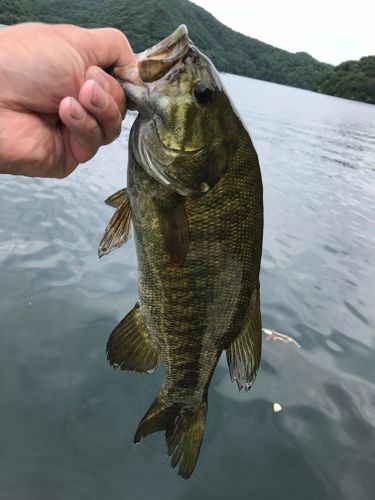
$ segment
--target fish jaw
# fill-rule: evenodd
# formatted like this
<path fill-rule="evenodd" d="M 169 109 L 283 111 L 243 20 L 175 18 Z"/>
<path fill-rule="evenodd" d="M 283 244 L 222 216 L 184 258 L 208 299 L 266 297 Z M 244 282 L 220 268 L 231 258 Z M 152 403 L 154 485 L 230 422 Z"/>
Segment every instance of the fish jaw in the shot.
<path fill-rule="evenodd" d="M 163 40 L 152 47 L 146 50 L 141 54 L 146 54 L 148 58 L 155 57 L 159 57 L 164 58 L 168 55 L 176 55 L 175 50 L 183 48 L 181 49 L 185 50 L 185 45 L 188 39 L 188 31 L 186 25 L 182 24 L 171 34 L 169 35 Z"/>
<path fill-rule="evenodd" d="M 141 53 L 135 55 L 136 59 L 136 63 L 115 68 L 114 73 L 120 80 L 138 85 L 142 82 L 149 83 L 159 79 L 166 74 L 167 71 L 180 60 L 182 59 L 189 49 L 190 45 L 187 29 L 185 25 L 180 25 L 173 33 L 157 44 Z"/>
<path fill-rule="evenodd" d="M 132 110 L 137 110 L 144 116 L 150 116 L 153 112 L 149 105 L 150 96 L 157 93 L 156 85 L 149 85 L 161 78 L 185 56 L 190 46 L 187 29 L 185 25 L 180 25 L 174 32 L 162 41 L 138 54 L 134 54 L 137 62 L 114 68 L 114 74 L 120 81 L 125 91 L 128 101 L 128 107 Z"/>

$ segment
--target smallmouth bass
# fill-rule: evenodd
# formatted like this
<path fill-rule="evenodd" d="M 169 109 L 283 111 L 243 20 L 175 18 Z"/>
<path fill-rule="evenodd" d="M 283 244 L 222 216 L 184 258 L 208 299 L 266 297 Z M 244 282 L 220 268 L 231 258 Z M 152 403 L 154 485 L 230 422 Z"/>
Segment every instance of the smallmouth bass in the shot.
<path fill-rule="evenodd" d="M 128 186 L 105 200 L 117 210 L 106 229 L 99 247 L 99 256 L 104 255 L 128 241 L 132 222 L 137 253 L 139 301 L 111 333 L 107 347 L 108 358 L 113 367 L 147 373 L 164 363 L 164 380 L 159 393 L 138 426 L 134 440 L 138 442 L 150 433 L 164 430 L 172 467 L 179 466 L 179 475 L 187 479 L 194 470 L 201 446 L 207 411 L 208 388 L 221 353 L 225 350 L 231 378 L 237 382 L 239 389 L 249 390 L 257 374 L 261 356 L 261 320 L 259 290 L 259 274 L 262 249 L 263 221 L 262 183 L 257 154 L 247 131 L 225 91 L 218 74 L 211 61 L 196 48 L 188 37 L 187 28 L 182 25 L 166 39 L 137 56 L 137 66 L 115 68 L 114 73 L 123 85 L 130 107 L 138 111 L 129 139 Z"/>

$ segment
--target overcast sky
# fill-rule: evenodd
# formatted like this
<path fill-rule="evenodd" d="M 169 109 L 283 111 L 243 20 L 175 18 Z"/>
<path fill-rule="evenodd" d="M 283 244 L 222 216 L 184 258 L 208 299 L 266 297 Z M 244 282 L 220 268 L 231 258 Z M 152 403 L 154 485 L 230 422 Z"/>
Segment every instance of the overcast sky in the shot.
<path fill-rule="evenodd" d="M 235 30 L 275 46 L 292 52 L 303 51 L 307 52 L 320 61 L 336 64 L 349 59 L 357 59 L 366 55 L 375 55 L 375 0 L 315 0 L 311 1 L 297 0 L 191 0 L 195 3 L 206 9 L 220 21 Z"/>

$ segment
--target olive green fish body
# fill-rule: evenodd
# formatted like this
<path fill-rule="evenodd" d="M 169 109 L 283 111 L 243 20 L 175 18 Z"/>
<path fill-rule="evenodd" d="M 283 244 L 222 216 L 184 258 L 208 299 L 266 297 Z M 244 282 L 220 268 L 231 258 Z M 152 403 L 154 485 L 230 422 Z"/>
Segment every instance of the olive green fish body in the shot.
<path fill-rule="evenodd" d="M 197 50 L 188 38 L 186 28 L 182 26 L 161 43 L 139 55 L 137 66 L 117 69 L 117 75 L 124 86 L 130 106 L 140 112 L 132 127 L 129 142 L 128 187 L 114 194 L 105 202 L 117 209 L 108 225 L 99 248 L 100 257 L 125 243 L 130 235 L 130 220 L 133 224 L 138 263 L 138 302 L 113 331 L 106 346 L 110 364 L 125 369 L 148 373 L 164 363 L 164 380 L 159 393 L 138 426 L 135 443 L 152 432 L 165 430 L 168 452 L 173 467 L 179 464 L 179 474 L 187 479 L 194 469 L 200 450 L 206 418 L 208 388 L 220 355 L 225 351 L 232 380 L 236 380 L 239 389 L 249 390 L 256 376 L 261 357 L 261 321 L 259 291 L 259 275 L 262 246 L 263 219 L 262 184 L 257 155 L 247 131 L 231 103 L 211 62 Z"/>

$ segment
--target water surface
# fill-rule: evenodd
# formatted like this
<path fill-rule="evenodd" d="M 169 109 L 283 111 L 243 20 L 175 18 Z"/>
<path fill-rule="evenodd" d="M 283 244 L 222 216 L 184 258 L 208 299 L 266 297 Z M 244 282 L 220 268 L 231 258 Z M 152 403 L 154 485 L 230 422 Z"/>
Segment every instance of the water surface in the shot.
<path fill-rule="evenodd" d="M 102 200 L 125 185 L 128 132 L 134 116 L 129 114 L 119 141 L 104 148 L 94 159 L 63 181 L 0 177 L 0 500 L 56 500 L 241 499 L 372 499 L 375 495 L 375 333 L 375 278 L 374 257 L 375 229 L 375 106 L 363 104 L 231 75 L 223 75 L 224 81 L 253 138 L 261 162 L 265 201 L 265 232 L 261 285 L 264 326 L 292 335 L 303 348 L 265 341 L 261 369 L 253 389 L 245 395 L 231 383 L 224 358 L 220 362 L 211 385 L 206 430 L 197 469 L 189 481 L 179 480 L 169 464 L 162 432 L 148 437 L 138 446 L 131 444 L 135 429 L 160 387 L 162 372 L 146 375 L 113 371 L 105 359 L 105 344 L 110 331 L 137 300 L 134 242 L 98 262 L 97 247 L 106 224 L 113 211 Z M 278 401 L 284 410 L 274 414 L 272 404 Z"/>

